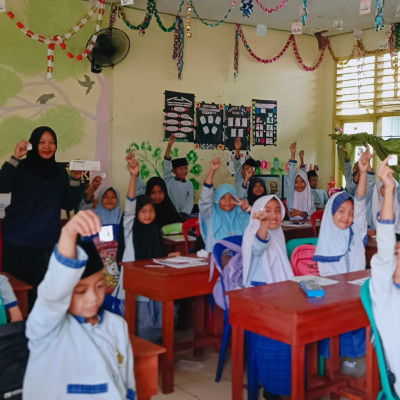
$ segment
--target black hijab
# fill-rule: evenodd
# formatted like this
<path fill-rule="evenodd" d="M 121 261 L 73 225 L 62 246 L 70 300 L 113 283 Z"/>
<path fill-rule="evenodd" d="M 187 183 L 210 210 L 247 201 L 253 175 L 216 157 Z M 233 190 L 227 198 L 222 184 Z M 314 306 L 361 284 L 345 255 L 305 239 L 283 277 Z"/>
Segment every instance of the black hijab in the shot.
<path fill-rule="evenodd" d="M 26 159 L 24 160 L 24 164 L 27 168 L 31 170 L 37 175 L 44 179 L 51 179 L 57 176 L 60 170 L 60 166 L 58 164 L 55 160 L 55 154 L 49 159 L 43 159 L 39 154 L 38 148 L 40 140 L 44 132 L 48 132 L 52 135 L 57 149 L 57 137 L 54 131 L 49 127 L 45 126 L 41 126 L 35 129 L 34 129 L 29 140 L 32 145 L 32 150 L 28 151 Z"/>
<path fill-rule="evenodd" d="M 133 243 L 135 255 L 135 260 L 140 260 L 167 256 L 167 253 L 164 244 L 160 228 L 155 220 L 149 224 L 144 224 L 139 221 L 138 215 L 141 209 L 148 204 L 153 204 L 152 199 L 146 195 L 139 195 L 136 199 L 136 211 L 133 226 Z M 121 220 L 119 232 L 117 258 L 117 262 L 121 262 L 125 248 L 123 221 L 123 216 Z"/>
<path fill-rule="evenodd" d="M 156 220 L 160 228 L 166 225 L 178 222 L 184 222 L 176 210 L 168 194 L 167 187 L 165 181 L 160 177 L 153 177 L 148 180 L 146 185 L 146 189 L 145 194 L 151 196 L 152 191 L 155 186 L 159 186 L 164 194 L 164 201 L 158 204 L 153 203 L 156 213 Z"/>
<path fill-rule="evenodd" d="M 247 197 L 248 200 L 250 205 L 252 206 L 257 199 L 263 196 L 267 195 L 267 191 L 266 187 L 265 182 L 262 178 L 256 177 L 252 177 L 249 182 L 248 186 Z M 260 183 L 264 189 L 264 193 L 260 195 L 255 195 L 253 192 L 254 187 L 256 183 Z"/>

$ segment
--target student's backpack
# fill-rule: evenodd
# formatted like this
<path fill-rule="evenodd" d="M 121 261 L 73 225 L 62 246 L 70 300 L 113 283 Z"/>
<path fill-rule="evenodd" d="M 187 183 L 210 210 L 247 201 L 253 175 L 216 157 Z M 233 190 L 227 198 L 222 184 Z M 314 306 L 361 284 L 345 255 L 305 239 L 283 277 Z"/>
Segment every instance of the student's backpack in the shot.
<path fill-rule="evenodd" d="M 292 269 L 295 276 L 308 275 L 315 275 L 319 276 L 318 262 L 311 260 L 314 254 L 316 249 L 316 245 L 307 244 L 296 247 L 292 254 L 290 262 L 291 262 Z"/>
<path fill-rule="evenodd" d="M 214 300 L 218 306 L 224 310 L 229 309 L 229 299 L 225 294 L 226 292 L 243 288 L 243 268 L 241 244 L 242 240 L 242 236 L 231 236 L 219 241 L 214 245 L 211 263 L 210 264 L 210 279 L 212 278 L 214 271 L 214 264 L 220 274 L 220 276 L 214 286 L 213 293 Z M 230 260 L 223 269 L 221 260 L 224 250 L 228 250 L 233 253 Z"/>

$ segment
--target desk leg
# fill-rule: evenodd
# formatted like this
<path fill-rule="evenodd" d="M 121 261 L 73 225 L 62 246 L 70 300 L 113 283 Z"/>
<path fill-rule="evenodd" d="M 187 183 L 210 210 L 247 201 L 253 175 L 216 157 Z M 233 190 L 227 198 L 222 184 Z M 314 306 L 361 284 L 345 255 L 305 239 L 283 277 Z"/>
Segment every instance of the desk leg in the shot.
<path fill-rule="evenodd" d="M 194 301 L 194 339 L 196 344 L 196 340 L 204 336 L 205 336 L 205 296 L 197 296 Z M 195 347 L 193 350 L 193 355 L 197 357 L 201 357 L 204 353 L 204 347 Z"/>
<path fill-rule="evenodd" d="M 292 345 L 292 363 L 291 367 L 292 381 L 292 393 L 291 400 L 305 400 L 305 368 L 305 345 Z"/>
<path fill-rule="evenodd" d="M 326 376 L 331 380 L 336 380 L 340 372 L 340 337 L 339 335 L 330 338 L 330 358 L 326 360 Z"/>
<path fill-rule="evenodd" d="M 127 322 L 128 326 L 128 329 L 130 334 L 135 335 L 136 329 L 135 331 L 136 317 L 136 294 L 131 292 L 126 291 L 125 306 L 125 318 Z"/>
<path fill-rule="evenodd" d="M 174 300 L 163 302 L 163 310 L 162 333 L 163 345 L 166 349 L 166 353 L 162 356 L 162 392 L 165 394 L 172 393 L 174 384 L 174 315 Z"/>
<path fill-rule="evenodd" d="M 371 328 L 370 326 L 366 328 L 367 341 L 366 358 L 366 400 L 373 400 L 377 398 L 379 391 L 380 386 L 380 382 L 378 366 L 377 360 L 376 353 L 372 345 L 370 340 L 371 334 Z"/>
<path fill-rule="evenodd" d="M 243 360 L 244 337 L 244 332 L 243 328 L 236 326 L 232 326 L 232 400 L 243 400 L 243 366 L 244 358 Z"/>

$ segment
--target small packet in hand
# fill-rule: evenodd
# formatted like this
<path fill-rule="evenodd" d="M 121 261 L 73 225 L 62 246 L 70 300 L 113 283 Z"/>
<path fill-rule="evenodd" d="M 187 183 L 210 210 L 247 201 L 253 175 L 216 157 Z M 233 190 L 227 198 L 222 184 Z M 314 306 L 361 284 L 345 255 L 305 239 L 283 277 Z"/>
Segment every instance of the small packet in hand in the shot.
<path fill-rule="evenodd" d="M 109 242 L 114 240 L 113 233 L 113 229 L 112 225 L 106 225 L 108 226 L 103 226 L 100 232 L 99 233 L 99 240 L 102 242 Z"/>
<path fill-rule="evenodd" d="M 27 151 L 31 151 L 32 149 L 32 145 L 33 144 L 29 143 L 27 145 Z"/>
<path fill-rule="evenodd" d="M 390 155 L 391 158 L 389 159 L 388 164 L 390 166 L 397 166 L 398 164 L 398 155 L 394 154 L 395 155 Z"/>

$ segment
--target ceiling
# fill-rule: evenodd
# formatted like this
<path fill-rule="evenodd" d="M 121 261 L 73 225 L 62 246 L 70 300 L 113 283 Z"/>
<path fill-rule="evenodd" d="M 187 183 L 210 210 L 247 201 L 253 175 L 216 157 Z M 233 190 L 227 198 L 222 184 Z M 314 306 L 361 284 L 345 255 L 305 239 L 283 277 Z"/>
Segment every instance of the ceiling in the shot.
<path fill-rule="evenodd" d="M 307 0 L 308 15 L 306 24 L 303 28 L 303 34 L 311 35 L 322 30 L 328 30 L 323 36 L 330 36 L 354 31 L 355 28 L 364 30 L 374 28 L 376 0 L 371 0 L 371 13 L 359 16 L 360 0 Z M 262 10 L 255 0 L 253 0 L 253 11 L 249 18 L 242 16 L 240 9 L 242 0 L 237 0 L 236 6 L 232 11 L 226 21 L 232 23 L 238 23 L 249 25 L 265 24 L 272 29 L 291 31 L 291 24 L 295 21 L 301 21 L 300 14 L 303 4 L 302 0 L 288 0 L 286 5 L 277 11 L 270 14 Z M 211 21 L 218 21 L 222 19 L 232 5 L 233 0 L 191 0 L 200 17 Z M 396 17 L 396 8 L 400 3 L 396 0 L 386 0 L 383 12 L 385 20 L 385 31 L 389 31 L 391 23 L 400 22 L 400 17 Z M 176 15 L 178 10 L 181 0 L 156 0 L 158 12 Z M 281 0 L 258 0 L 265 8 L 274 8 L 280 4 Z M 133 7 L 142 10 L 146 10 L 147 0 L 135 0 Z M 335 18 L 343 21 L 343 31 L 335 30 L 332 25 Z M 185 1 L 180 14 L 184 18 L 186 14 L 186 0 Z M 119 0 L 107 0 L 107 2 L 119 2 Z M 195 18 L 193 10 L 191 18 Z"/>

